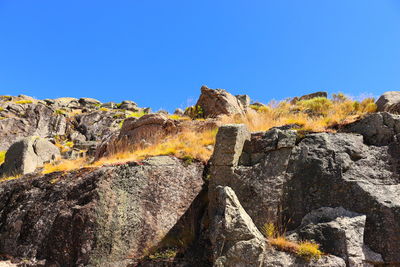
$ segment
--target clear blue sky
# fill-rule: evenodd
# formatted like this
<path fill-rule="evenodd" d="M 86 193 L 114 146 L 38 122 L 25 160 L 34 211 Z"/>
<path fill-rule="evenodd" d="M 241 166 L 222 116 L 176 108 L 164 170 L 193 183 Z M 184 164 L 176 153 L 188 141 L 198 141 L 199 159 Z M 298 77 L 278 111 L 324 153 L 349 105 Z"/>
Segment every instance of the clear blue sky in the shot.
<path fill-rule="evenodd" d="M 366 92 L 376 96 L 387 90 L 400 90 L 400 0 L 206 0 L 157 1 L 147 0 L 0 0 L 0 94 L 25 94 L 41 98 L 52 98 L 64 96 L 83 97 L 93 97 L 103 101 L 120 101 L 126 99 L 134 100 L 141 106 L 149 106 L 156 110 L 160 108 L 171 110 L 191 104 L 197 99 L 201 85 L 205 84 L 212 88 L 223 88 L 235 94 L 247 93 L 255 100 L 266 102 L 272 99 L 282 99 L 319 90 L 326 90 L 332 93 L 340 91 L 356 96 Z"/>

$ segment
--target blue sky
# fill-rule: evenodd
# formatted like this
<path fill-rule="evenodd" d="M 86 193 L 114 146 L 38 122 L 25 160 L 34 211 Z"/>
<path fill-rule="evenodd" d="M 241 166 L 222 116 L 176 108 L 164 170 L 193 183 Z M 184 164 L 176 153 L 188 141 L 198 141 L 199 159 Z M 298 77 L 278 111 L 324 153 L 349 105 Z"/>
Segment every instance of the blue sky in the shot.
<path fill-rule="evenodd" d="M 396 0 L 232 0 L 183 0 L 179 1 L 123 0 L 104 1 L 100 0 L 0 0 L 0 94 L 25 94 L 41 98 L 52 98 L 64 96 L 81 97 L 94 97 L 104 102 L 128 99 L 135 101 L 141 106 L 149 106 L 156 110 L 161 108 L 171 110 L 194 103 L 198 96 L 201 85 L 205 84 L 212 88 L 224 88 L 234 94 L 249 94 L 252 99 L 263 102 L 278 100 L 319 90 L 326 90 L 331 93 L 341 91 L 354 96 L 367 93 L 377 96 L 388 90 L 400 90 L 400 1 Z"/>

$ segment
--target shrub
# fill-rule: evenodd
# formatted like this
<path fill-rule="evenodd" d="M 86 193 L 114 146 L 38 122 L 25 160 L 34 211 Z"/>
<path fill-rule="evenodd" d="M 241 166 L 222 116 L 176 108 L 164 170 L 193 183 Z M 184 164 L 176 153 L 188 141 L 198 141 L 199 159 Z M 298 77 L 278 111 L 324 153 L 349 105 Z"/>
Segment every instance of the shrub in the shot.
<path fill-rule="evenodd" d="M 56 109 L 54 113 L 58 115 L 67 115 L 67 112 L 63 110 L 59 109 L 57 109 L 57 111 Z"/>
<path fill-rule="evenodd" d="M 322 97 L 317 97 L 312 99 L 297 101 L 296 106 L 302 111 L 311 111 L 313 114 L 320 115 L 320 114 L 325 115 L 332 107 L 332 101 L 326 98 Z"/>
<path fill-rule="evenodd" d="M 18 100 L 20 101 L 15 101 L 16 104 L 29 104 L 33 102 L 30 100 Z"/>
<path fill-rule="evenodd" d="M 199 119 L 204 118 L 204 111 L 201 106 L 197 105 L 193 106 L 191 106 L 186 108 L 185 111 L 185 115 L 186 115 L 193 119 Z"/>

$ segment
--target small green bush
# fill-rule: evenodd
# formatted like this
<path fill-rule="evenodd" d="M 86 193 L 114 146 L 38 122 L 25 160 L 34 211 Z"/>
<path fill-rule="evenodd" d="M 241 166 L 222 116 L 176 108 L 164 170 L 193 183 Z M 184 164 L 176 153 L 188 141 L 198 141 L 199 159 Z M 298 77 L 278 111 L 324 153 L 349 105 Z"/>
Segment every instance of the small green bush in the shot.
<path fill-rule="evenodd" d="M 321 114 L 322 115 L 326 115 L 331 109 L 333 105 L 332 101 L 324 97 L 318 97 L 307 100 L 302 100 L 297 102 L 296 105 L 300 110 L 305 111 L 310 111 L 315 114 L 317 115 Z"/>
<path fill-rule="evenodd" d="M 193 119 L 200 119 L 204 118 L 204 111 L 201 106 L 197 105 L 193 106 L 191 106 L 186 108 L 184 114 L 188 116 Z"/>

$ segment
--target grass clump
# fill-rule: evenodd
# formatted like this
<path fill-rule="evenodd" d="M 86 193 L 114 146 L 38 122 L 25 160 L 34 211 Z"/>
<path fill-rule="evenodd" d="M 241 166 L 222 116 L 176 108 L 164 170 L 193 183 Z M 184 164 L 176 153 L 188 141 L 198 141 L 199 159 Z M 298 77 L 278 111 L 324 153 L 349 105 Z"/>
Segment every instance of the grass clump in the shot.
<path fill-rule="evenodd" d="M 12 176 L 0 178 L 0 183 L 3 182 L 14 180 L 19 178 L 23 175 L 15 175 L 17 176 Z"/>
<path fill-rule="evenodd" d="M 4 109 L 3 107 L 0 107 L 0 112 L 5 110 Z"/>
<path fill-rule="evenodd" d="M 0 151 L 0 166 L 5 160 L 6 151 Z"/>
<path fill-rule="evenodd" d="M 58 109 L 53 112 L 57 115 L 67 115 L 67 112 L 63 110 L 59 109 Z"/>
<path fill-rule="evenodd" d="M 139 112 L 134 112 L 130 113 L 127 117 L 132 117 L 139 118 L 146 114 L 145 112 L 141 111 Z"/>
<path fill-rule="evenodd" d="M 85 167 L 87 167 L 87 159 L 85 158 L 77 158 L 79 159 L 71 160 L 62 160 L 56 163 L 48 163 L 43 166 L 42 174 L 46 174 L 56 172 L 63 172 L 70 171 L 78 169 Z"/>
<path fill-rule="evenodd" d="M 169 115 L 168 117 L 169 119 L 178 120 L 189 120 L 190 118 L 185 116 L 181 116 L 176 114 L 172 114 L 174 115 Z"/>
<path fill-rule="evenodd" d="M 15 101 L 16 104 L 30 104 L 33 102 L 30 100 L 18 100 L 20 101 Z"/>
<path fill-rule="evenodd" d="M 267 223 L 262 227 L 262 232 L 267 239 L 269 244 L 279 250 L 295 254 L 300 257 L 306 260 L 306 261 L 317 260 L 323 255 L 319 248 L 319 244 L 314 243 L 310 241 L 305 241 L 297 242 L 289 240 L 282 234 L 277 231 L 277 227 L 272 223 Z"/>

